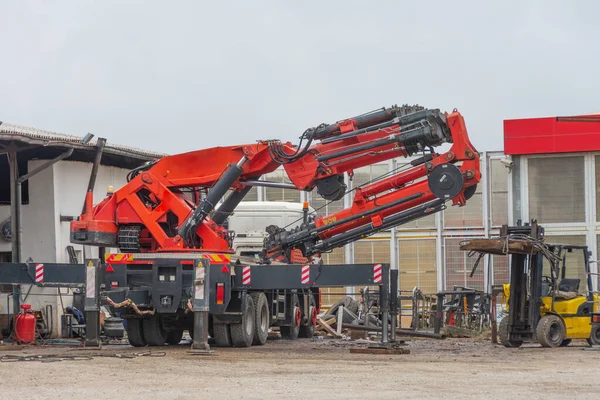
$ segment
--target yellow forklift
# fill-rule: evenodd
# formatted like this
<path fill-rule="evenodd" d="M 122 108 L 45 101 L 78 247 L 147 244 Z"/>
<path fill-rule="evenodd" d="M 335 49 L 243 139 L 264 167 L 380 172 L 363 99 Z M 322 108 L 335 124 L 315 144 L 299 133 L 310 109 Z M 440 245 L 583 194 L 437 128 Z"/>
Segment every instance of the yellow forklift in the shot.
<path fill-rule="evenodd" d="M 510 255 L 510 284 L 504 285 L 508 314 L 503 317 L 498 327 L 498 338 L 505 347 L 519 347 L 525 342 L 538 342 L 544 347 L 567 347 L 573 339 L 583 339 L 593 346 L 600 345 L 600 298 L 594 290 L 592 275 L 590 268 L 590 253 L 587 246 L 544 243 L 544 230 L 534 219 L 530 224 L 502 227 L 500 238 L 492 239 L 474 240 L 461 248 L 485 254 Z"/>

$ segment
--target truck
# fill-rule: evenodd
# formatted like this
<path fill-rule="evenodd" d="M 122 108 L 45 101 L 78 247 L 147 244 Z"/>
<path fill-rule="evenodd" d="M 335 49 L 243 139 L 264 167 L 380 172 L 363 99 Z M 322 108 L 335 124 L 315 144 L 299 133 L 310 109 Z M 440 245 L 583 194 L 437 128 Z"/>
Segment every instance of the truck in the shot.
<path fill-rule="evenodd" d="M 260 257 L 264 247 L 264 241 L 268 236 L 266 227 L 273 225 L 287 226 L 292 229 L 300 225 L 303 219 L 304 207 L 307 207 L 309 214 L 316 214 L 315 209 L 299 202 L 275 201 L 242 201 L 236 208 L 234 213 L 229 217 L 226 223 L 227 228 L 235 233 L 232 247 L 235 255 L 256 259 Z"/>
<path fill-rule="evenodd" d="M 322 254 L 373 234 L 438 212 L 449 206 L 463 207 L 473 195 L 481 178 L 479 154 L 470 142 L 464 118 L 458 110 L 447 112 L 415 105 L 393 105 L 331 123 L 324 123 L 303 131 L 297 145 L 270 139 L 240 145 L 217 147 L 166 156 L 132 170 L 125 185 L 96 203 L 92 196 L 97 166 L 93 168 L 82 214 L 70 223 L 72 244 L 99 247 L 100 259 L 85 261 L 87 291 L 86 316 L 89 332 L 96 332 L 98 301 L 125 319 L 128 338 L 132 346 L 159 346 L 180 341 L 185 329 L 193 336 L 193 350 L 209 350 L 208 336 L 220 347 L 246 347 L 265 344 L 270 327 L 278 327 L 282 338 L 312 337 L 321 305 L 319 287 L 379 285 L 384 321 L 390 309 L 394 313 L 397 272 L 387 264 L 358 264 L 322 265 Z M 255 185 L 313 192 L 329 202 L 352 196 L 351 206 L 329 215 L 318 215 L 304 203 L 301 209 L 285 209 L 291 221 L 263 221 L 266 225 L 236 239 L 235 227 L 244 224 L 244 219 L 229 218 L 238 210 L 244 210 L 243 198 Z M 351 189 L 346 186 L 345 176 L 352 178 L 355 169 L 391 159 L 412 158 L 385 175 Z M 288 183 L 268 181 L 263 177 L 279 168 L 287 175 Z M 254 205 L 254 213 L 266 215 L 277 205 Z M 439 154 L 435 149 L 443 145 L 450 148 Z M 383 334 L 387 335 L 388 324 L 383 324 Z M 256 252 L 257 242 L 262 242 L 262 248 Z"/>

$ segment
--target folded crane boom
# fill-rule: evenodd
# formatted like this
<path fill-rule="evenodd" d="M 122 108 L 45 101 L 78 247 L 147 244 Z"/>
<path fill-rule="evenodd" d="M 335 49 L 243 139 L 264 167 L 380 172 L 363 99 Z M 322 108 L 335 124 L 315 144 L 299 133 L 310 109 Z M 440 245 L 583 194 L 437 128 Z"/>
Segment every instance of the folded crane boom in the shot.
<path fill-rule="evenodd" d="M 299 249 L 306 258 L 384 230 L 442 210 L 448 201 L 461 207 L 472 196 L 480 179 L 479 155 L 470 143 L 462 114 L 455 110 L 450 114 L 417 106 L 393 106 L 331 124 L 324 124 L 304 131 L 298 146 L 277 141 L 260 141 L 254 144 L 212 148 L 168 156 L 131 172 L 125 186 L 94 206 L 91 191 L 87 194 L 85 211 L 71 226 L 71 241 L 80 244 L 121 248 L 125 252 L 211 252 L 232 253 L 233 234 L 223 224 L 253 185 L 270 185 L 317 192 L 323 198 L 332 201 L 341 199 L 348 191 L 343 178 L 345 173 L 352 176 L 355 169 L 391 159 L 423 154 L 403 169 L 391 172 L 388 176 L 355 189 L 351 207 L 330 215 L 306 218 L 302 225 L 292 230 L 272 226 L 268 228 L 269 236 L 265 242 L 264 261 L 280 256 L 289 259 L 292 251 Z M 259 181 L 261 177 L 275 170 L 282 165 L 291 183 L 287 184 Z M 451 149 L 438 155 L 433 149 L 445 143 L 451 144 Z"/>

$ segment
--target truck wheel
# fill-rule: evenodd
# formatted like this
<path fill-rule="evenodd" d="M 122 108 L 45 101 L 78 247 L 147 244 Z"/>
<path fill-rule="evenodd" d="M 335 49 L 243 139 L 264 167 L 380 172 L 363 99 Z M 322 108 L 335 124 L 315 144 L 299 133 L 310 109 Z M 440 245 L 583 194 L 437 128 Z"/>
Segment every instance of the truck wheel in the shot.
<path fill-rule="evenodd" d="M 345 296 L 337 302 L 331 306 L 324 316 L 325 319 L 329 318 L 336 315 L 338 310 L 340 306 L 344 306 L 344 309 L 350 311 L 355 314 L 358 313 L 359 303 L 350 296 Z"/>
<path fill-rule="evenodd" d="M 143 324 L 141 319 L 135 318 L 127 318 L 126 321 L 126 329 L 129 342 L 132 346 L 137 347 L 145 347 L 147 344 L 144 338 L 143 329 Z"/>
<path fill-rule="evenodd" d="M 596 346 L 600 345 L 600 325 L 595 323 L 592 327 L 591 331 L 590 338 L 587 339 L 588 344 L 591 346 Z"/>
<path fill-rule="evenodd" d="M 177 330 L 172 330 L 168 333 L 166 338 L 166 342 L 171 345 L 178 345 L 181 341 L 183 337 L 183 330 L 181 329 L 175 329 Z"/>
<path fill-rule="evenodd" d="M 163 326 L 161 321 L 158 315 L 154 315 L 143 319 L 143 332 L 145 340 L 149 346 L 164 346 L 166 342 L 167 338 L 167 333 Z"/>
<path fill-rule="evenodd" d="M 255 322 L 254 303 L 251 296 L 245 293 L 242 303 L 244 307 L 242 311 L 242 323 L 231 324 L 230 328 L 233 347 L 248 347 L 252 345 L 255 331 Z"/>
<path fill-rule="evenodd" d="M 228 324 L 213 323 L 213 327 L 215 344 L 218 347 L 231 347 L 232 343 L 231 339 L 230 328 Z"/>
<path fill-rule="evenodd" d="M 300 329 L 301 317 L 301 312 L 299 300 L 297 294 L 292 295 L 292 301 L 290 305 L 292 309 L 292 320 L 290 326 L 280 326 L 280 332 L 283 339 L 294 340 L 298 338 L 299 333 Z"/>
<path fill-rule="evenodd" d="M 305 316 L 307 320 L 306 324 L 301 324 L 299 332 L 299 337 L 306 338 L 311 338 L 314 336 L 317 314 L 316 303 L 312 294 L 309 295 L 309 310 L 305 311 Z"/>
<path fill-rule="evenodd" d="M 513 348 L 519 347 L 522 345 L 522 341 L 511 341 L 509 338 L 509 320 L 507 315 L 501 320 L 498 326 L 498 336 L 501 344 L 506 347 Z"/>
<path fill-rule="evenodd" d="M 538 323 L 536 330 L 537 341 L 544 347 L 548 347 L 555 348 L 560 346 L 565 339 L 565 330 L 562 321 L 558 316 L 551 314 L 547 314 L 542 317 Z"/>
<path fill-rule="evenodd" d="M 255 323 L 254 321 L 255 329 L 252 345 L 264 345 L 267 341 L 270 322 L 270 315 L 267 298 L 263 292 L 255 292 L 251 294 L 254 306 Z"/>

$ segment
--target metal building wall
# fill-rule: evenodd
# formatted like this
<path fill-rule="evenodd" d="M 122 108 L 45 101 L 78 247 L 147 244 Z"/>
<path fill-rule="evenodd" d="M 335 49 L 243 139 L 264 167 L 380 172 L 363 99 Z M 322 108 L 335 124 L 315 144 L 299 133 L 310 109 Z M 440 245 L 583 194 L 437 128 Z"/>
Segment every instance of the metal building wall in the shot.
<path fill-rule="evenodd" d="M 596 260 L 600 244 L 599 191 L 596 183 L 600 175 L 600 154 L 590 152 L 588 153 L 571 153 L 544 155 L 513 156 L 514 163 L 512 187 L 513 197 L 512 211 L 516 219 L 527 221 L 535 219 L 544 226 L 546 233 L 546 241 L 582 245 L 587 244 L 592 254 L 592 260 Z M 583 269 L 572 271 L 571 277 L 585 279 Z M 597 263 L 591 263 L 592 272 L 597 272 Z M 583 260 L 578 260 L 582 266 Z"/>

